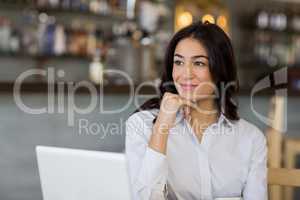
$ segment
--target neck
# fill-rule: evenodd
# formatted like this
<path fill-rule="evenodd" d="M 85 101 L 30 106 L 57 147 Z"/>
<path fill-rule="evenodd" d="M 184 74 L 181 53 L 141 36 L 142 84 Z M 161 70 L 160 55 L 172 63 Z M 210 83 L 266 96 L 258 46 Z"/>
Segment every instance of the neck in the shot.
<path fill-rule="evenodd" d="M 217 121 L 218 113 L 217 111 L 216 113 L 216 108 L 215 104 L 214 99 L 211 99 L 207 98 L 209 99 L 204 99 L 197 101 L 197 109 L 192 107 L 190 115 L 191 116 L 190 121 L 191 125 L 195 128 L 197 133 L 201 134 L 208 126 Z"/>

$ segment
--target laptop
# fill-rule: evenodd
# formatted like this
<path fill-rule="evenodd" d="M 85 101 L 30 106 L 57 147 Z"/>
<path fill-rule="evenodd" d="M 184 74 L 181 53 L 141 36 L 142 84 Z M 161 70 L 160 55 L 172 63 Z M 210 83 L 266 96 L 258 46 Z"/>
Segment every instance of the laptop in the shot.
<path fill-rule="evenodd" d="M 37 146 L 36 150 L 38 166 L 43 198 L 45 200 L 109 200 L 131 200 L 130 184 L 125 155 L 121 153 L 116 153 L 74 149 L 43 146 Z"/>

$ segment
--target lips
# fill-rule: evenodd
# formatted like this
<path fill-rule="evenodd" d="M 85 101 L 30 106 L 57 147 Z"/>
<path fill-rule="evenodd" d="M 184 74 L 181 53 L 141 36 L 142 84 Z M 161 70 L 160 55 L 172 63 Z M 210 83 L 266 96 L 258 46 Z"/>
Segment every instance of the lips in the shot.
<path fill-rule="evenodd" d="M 180 84 L 181 88 L 184 90 L 194 90 L 197 86 L 198 85 L 192 84 Z"/>

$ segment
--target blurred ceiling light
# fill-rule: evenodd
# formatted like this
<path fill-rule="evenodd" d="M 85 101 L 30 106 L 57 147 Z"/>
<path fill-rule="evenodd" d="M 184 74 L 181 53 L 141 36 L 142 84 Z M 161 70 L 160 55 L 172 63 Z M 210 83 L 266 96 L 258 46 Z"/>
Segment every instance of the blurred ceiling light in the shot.
<path fill-rule="evenodd" d="M 186 11 L 182 13 L 181 13 L 178 18 L 177 23 L 178 21 L 178 26 L 181 28 L 187 26 L 191 24 L 193 20 L 193 17 L 191 13 L 187 11 Z"/>
<path fill-rule="evenodd" d="M 225 16 L 224 15 L 220 15 L 217 19 L 217 25 L 221 27 L 223 29 L 225 29 L 227 26 L 227 20 Z"/>
<path fill-rule="evenodd" d="M 203 24 L 206 20 L 207 21 L 210 23 L 215 23 L 215 20 L 213 16 L 209 14 L 207 14 L 203 16 L 202 19 Z"/>

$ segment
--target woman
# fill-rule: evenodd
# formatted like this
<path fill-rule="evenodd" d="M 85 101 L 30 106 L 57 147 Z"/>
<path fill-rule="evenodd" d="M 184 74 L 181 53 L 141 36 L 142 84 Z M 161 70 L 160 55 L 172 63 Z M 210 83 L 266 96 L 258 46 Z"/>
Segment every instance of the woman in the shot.
<path fill-rule="evenodd" d="M 132 190 L 134 200 L 163 199 L 191 200 L 195 199 L 208 200 L 222 198 L 234 198 L 248 200 L 267 200 L 266 159 L 267 152 L 265 136 L 257 127 L 238 116 L 237 105 L 234 99 L 238 90 L 238 84 L 236 66 L 232 45 L 229 38 L 217 25 L 198 22 L 184 28 L 175 34 L 170 42 L 166 53 L 165 68 L 162 79 L 159 98 L 151 99 L 145 103 L 133 114 L 126 120 L 126 153 L 128 161 Z"/>

